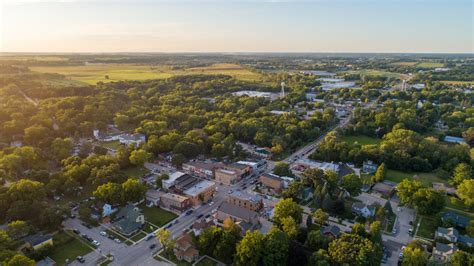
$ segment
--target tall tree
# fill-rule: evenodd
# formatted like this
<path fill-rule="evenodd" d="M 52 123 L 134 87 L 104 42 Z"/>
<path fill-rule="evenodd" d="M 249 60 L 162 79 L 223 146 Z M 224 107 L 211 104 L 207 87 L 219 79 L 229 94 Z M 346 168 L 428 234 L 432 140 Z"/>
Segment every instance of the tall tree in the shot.
<path fill-rule="evenodd" d="M 265 265 L 273 265 L 277 266 L 280 265 L 282 266 L 287 265 L 287 261 L 289 252 L 290 240 L 287 234 L 275 227 L 273 227 L 266 236 L 265 239 L 264 248 L 263 261 Z"/>
<path fill-rule="evenodd" d="M 274 212 L 274 220 L 277 224 L 281 224 L 282 219 L 288 217 L 292 217 L 297 224 L 300 224 L 302 220 L 302 208 L 295 202 L 291 199 L 290 198 L 286 199 L 282 199 L 275 205 Z"/>
<path fill-rule="evenodd" d="M 239 266 L 256 266 L 262 258 L 264 250 L 264 237 L 259 231 L 255 230 L 256 231 L 248 231 L 244 237 L 237 246 L 236 258 L 235 263 Z"/>

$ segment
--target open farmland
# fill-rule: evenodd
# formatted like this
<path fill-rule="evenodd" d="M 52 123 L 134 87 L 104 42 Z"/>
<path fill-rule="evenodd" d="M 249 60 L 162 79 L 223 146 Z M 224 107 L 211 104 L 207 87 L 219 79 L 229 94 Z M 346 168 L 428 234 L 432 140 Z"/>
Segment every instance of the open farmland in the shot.
<path fill-rule="evenodd" d="M 44 73 L 56 73 L 64 75 L 69 79 L 91 84 L 95 84 L 99 82 L 108 82 L 124 80 L 134 80 L 163 79 L 179 75 L 202 74 L 215 75 L 219 74 L 230 75 L 237 79 L 251 81 L 259 80 L 261 76 L 257 73 L 244 68 L 239 65 L 233 64 L 215 64 L 210 66 L 182 69 L 174 69 L 164 66 L 136 65 L 123 64 L 102 64 L 98 65 L 64 66 L 31 67 L 32 71 Z"/>

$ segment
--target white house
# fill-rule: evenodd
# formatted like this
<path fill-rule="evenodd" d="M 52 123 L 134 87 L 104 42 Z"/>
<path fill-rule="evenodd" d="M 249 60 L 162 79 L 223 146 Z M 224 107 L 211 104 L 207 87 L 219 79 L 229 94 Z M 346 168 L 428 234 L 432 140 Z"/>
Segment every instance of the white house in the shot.
<path fill-rule="evenodd" d="M 351 208 L 353 213 L 356 215 L 365 217 L 366 218 L 375 216 L 376 209 L 375 206 L 369 206 L 363 203 L 359 202 L 354 202 L 356 203 L 353 203 Z"/>

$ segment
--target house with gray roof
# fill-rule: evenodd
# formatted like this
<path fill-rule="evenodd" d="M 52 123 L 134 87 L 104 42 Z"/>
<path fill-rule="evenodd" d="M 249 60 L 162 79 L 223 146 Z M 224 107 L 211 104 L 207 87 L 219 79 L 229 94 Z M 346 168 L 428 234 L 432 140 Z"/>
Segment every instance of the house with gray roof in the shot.
<path fill-rule="evenodd" d="M 370 206 L 365 204 L 361 202 L 354 202 L 352 205 L 351 209 L 354 214 L 354 215 L 361 216 L 365 217 L 366 218 L 375 216 L 376 209 L 375 206 Z"/>
<path fill-rule="evenodd" d="M 137 207 L 132 204 L 128 204 L 128 205 L 121 209 L 117 214 L 116 219 L 112 223 L 113 227 L 118 230 L 125 235 L 129 236 L 141 229 L 145 222 L 144 216 L 141 210 Z"/>
<path fill-rule="evenodd" d="M 432 258 L 435 260 L 439 262 L 445 262 L 449 261 L 451 257 L 458 249 L 458 247 L 454 244 L 453 243 L 449 244 L 445 244 L 438 242 L 436 242 L 436 244 L 434 248 L 433 247 Z"/>
<path fill-rule="evenodd" d="M 225 219 L 229 218 L 237 224 L 241 224 L 245 227 L 242 231 L 246 229 L 249 230 L 257 228 L 259 225 L 259 214 L 256 212 L 246 208 L 232 204 L 227 202 L 223 202 L 217 209 L 217 220 L 221 225 Z"/>
<path fill-rule="evenodd" d="M 443 212 L 442 218 L 441 218 L 443 222 L 450 222 L 457 227 L 462 228 L 466 228 L 468 225 L 470 221 L 471 220 L 467 217 L 456 213 L 451 211 L 449 211 L 444 213 Z"/>
<path fill-rule="evenodd" d="M 474 238 L 472 238 L 467 235 L 460 235 L 458 229 L 457 231 L 454 227 L 446 228 L 442 227 L 438 227 L 437 232 L 436 230 L 435 237 L 438 238 L 442 238 L 447 240 L 453 243 L 460 243 L 467 246 L 472 247 L 474 246 Z"/>

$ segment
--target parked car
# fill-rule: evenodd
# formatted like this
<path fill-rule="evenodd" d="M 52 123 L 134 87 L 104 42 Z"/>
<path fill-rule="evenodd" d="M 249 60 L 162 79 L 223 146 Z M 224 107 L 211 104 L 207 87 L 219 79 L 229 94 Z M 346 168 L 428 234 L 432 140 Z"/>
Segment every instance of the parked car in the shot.
<path fill-rule="evenodd" d="M 191 215 L 193 212 L 193 210 L 188 210 L 188 212 L 187 210 L 185 214 L 187 215 Z"/>
<path fill-rule="evenodd" d="M 147 237 L 145 239 L 145 241 L 148 241 L 154 238 L 154 235 L 152 234 L 151 234 L 147 235 Z"/>
<path fill-rule="evenodd" d="M 209 206 L 212 206 L 214 203 L 212 200 L 209 204 Z"/>
<path fill-rule="evenodd" d="M 81 256 L 77 256 L 76 260 L 80 262 L 80 263 L 84 263 L 85 261 L 85 259 Z"/>
<path fill-rule="evenodd" d="M 76 234 L 78 234 L 79 236 L 80 232 L 78 229 L 73 229 L 72 231 Z"/>
<path fill-rule="evenodd" d="M 197 219 L 199 219 L 203 217 L 205 215 L 201 214 L 197 216 Z"/>
<path fill-rule="evenodd" d="M 93 240 L 92 243 L 93 244 L 96 246 L 100 246 L 100 242 L 96 241 L 98 240 Z"/>
<path fill-rule="evenodd" d="M 115 242 L 120 244 L 121 242 L 121 240 L 117 238 L 114 239 Z"/>
<path fill-rule="evenodd" d="M 153 244 L 149 246 L 149 249 L 154 249 L 156 246 L 156 244 Z"/>
<path fill-rule="evenodd" d="M 208 214 L 204 217 L 207 218 L 208 218 L 212 215 Z"/>
<path fill-rule="evenodd" d="M 101 231 L 100 234 L 101 236 L 105 236 L 106 238 L 107 234 L 105 231 Z"/>

